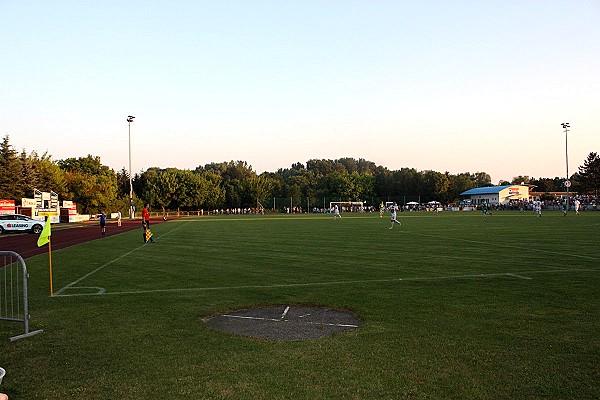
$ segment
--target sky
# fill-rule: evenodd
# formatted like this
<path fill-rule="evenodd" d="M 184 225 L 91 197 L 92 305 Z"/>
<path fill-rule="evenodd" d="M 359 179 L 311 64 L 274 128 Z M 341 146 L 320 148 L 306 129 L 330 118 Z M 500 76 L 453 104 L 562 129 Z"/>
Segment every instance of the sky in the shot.
<path fill-rule="evenodd" d="M 18 151 L 48 153 L 55 160 L 91 154 L 113 169 L 129 168 L 129 114 L 136 117 L 131 126 L 131 157 L 133 174 L 152 167 L 190 169 L 213 162 L 245 160 L 257 173 L 271 172 L 313 159 L 363 158 L 394 171 L 403 167 L 453 173 L 486 171 L 495 183 L 521 175 L 544 177 L 566 176 L 567 160 L 570 174 L 575 173 L 590 152 L 600 152 L 600 2 L 596 0 L 436 1 L 371 0 L 115 1 L 42 1 L 4 0 L 0 2 L 0 134 Z M 567 136 L 561 127 L 564 122 L 571 123 Z"/>

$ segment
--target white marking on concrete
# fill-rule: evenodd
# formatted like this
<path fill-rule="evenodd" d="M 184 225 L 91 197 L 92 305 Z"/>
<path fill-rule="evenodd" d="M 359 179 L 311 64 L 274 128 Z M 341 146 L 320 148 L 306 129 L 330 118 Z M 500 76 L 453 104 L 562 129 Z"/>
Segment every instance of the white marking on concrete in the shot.
<path fill-rule="evenodd" d="M 259 317 L 244 316 L 240 316 L 234 315 L 224 314 L 223 317 L 234 318 L 244 319 L 257 320 L 261 320 L 270 321 L 279 322 L 282 320 L 280 319 L 265 318 Z"/>
<path fill-rule="evenodd" d="M 229 314 L 225 314 L 220 316 L 222 317 L 253 320 L 269 321 L 276 322 L 292 322 L 288 320 L 258 317 L 246 316 L 231 315 Z M 312 325 L 323 325 L 328 326 L 343 327 L 358 328 L 358 325 L 350 324 L 329 323 L 319 322 L 304 322 L 305 324 Z"/>
<path fill-rule="evenodd" d="M 283 320 L 287 314 L 290 308 L 291 307 L 287 306 L 282 315 L 280 319 Z"/>

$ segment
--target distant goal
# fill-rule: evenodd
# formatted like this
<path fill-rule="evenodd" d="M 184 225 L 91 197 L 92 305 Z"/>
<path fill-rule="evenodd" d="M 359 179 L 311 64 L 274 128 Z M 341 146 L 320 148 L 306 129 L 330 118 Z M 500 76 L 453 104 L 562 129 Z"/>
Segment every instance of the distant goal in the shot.
<path fill-rule="evenodd" d="M 335 205 L 338 205 L 339 210 L 342 212 L 364 212 L 364 202 L 360 201 L 353 201 L 355 202 L 349 201 L 344 202 L 342 201 L 333 201 L 335 202 L 330 202 L 330 207 L 329 205 L 330 211 L 334 209 Z"/>

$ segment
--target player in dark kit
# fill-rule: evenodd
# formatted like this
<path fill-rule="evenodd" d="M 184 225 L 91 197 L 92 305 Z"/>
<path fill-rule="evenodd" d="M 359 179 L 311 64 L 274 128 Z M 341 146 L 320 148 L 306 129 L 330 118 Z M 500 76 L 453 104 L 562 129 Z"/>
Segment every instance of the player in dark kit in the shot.
<path fill-rule="evenodd" d="M 101 232 L 103 236 L 106 234 L 106 217 L 107 217 L 104 211 L 100 214 L 100 220 Z"/>

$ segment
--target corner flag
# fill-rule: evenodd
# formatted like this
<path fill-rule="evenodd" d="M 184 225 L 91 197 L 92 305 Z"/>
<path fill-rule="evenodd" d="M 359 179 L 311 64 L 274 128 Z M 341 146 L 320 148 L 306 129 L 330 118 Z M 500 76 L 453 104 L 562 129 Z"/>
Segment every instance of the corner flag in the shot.
<path fill-rule="evenodd" d="M 38 247 L 48 244 L 49 265 L 50 291 L 50 296 L 54 295 L 53 294 L 52 273 L 52 268 L 51 245 L 51 239 L 50 241 L 51 233 L 51 227 L 50 218 L 47 217 L 45 225 L 38 239 L 37 243 Z"/>
<path fill-rule="evenodd" d="M 51 231 L 51 224 L 49 219 L 48 219 L 39 237 L 37 242 L 37 246 L 40 247 L 46 244 L 50 241 Z"/>

